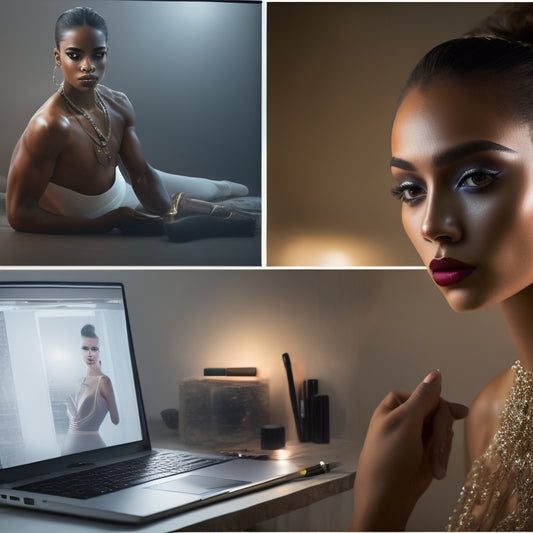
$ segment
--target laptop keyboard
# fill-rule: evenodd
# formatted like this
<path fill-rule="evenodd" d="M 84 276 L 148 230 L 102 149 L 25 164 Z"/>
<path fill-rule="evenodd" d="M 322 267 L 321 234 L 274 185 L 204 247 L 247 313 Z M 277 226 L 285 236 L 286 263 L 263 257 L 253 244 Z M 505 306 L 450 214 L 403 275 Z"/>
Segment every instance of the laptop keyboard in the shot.
<path fill-rule="evenodd" d="M 177 474 L 188 472 L 227 461 L 232 459 L 220 458 L 205 458 L 186 453 L 176 452 L 151 452 L 153 454 L 125 461 L 65 475 L 55 478 L 16 487 L 17 490 L 21 490 L 80 499 L 86 499 L 113 492 L 137 485 Z"/>

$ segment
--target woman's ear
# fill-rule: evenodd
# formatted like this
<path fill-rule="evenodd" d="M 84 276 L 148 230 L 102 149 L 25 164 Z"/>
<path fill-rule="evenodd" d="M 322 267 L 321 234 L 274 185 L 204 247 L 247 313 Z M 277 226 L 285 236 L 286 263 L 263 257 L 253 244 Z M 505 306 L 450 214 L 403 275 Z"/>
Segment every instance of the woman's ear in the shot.
<path fill-rule="evenodd" d="M 57 66 L 61 66 L 60 55 L 60 53 L 58 49 L 56 48 L 54 48 L 54 56 Z"/>

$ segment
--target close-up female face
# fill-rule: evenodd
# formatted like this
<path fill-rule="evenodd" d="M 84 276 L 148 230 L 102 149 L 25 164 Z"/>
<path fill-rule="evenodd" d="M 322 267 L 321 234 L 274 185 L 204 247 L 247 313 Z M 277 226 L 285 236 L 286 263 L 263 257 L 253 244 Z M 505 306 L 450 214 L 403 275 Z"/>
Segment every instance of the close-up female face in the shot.
<path fill-rule="evenodd" d="M 98 364 L 100 355 L 99 348 L 99 339 L 91 337 L 82 337 L 81 351 L 83 360 L 88 366 L 93 366 Z"/>
<path fill-rule="evenodd" d="M 55 58 L 61 69 L 65 82 L 80 91 L 94 88 L 104 77 L 106 65 L 107 43 L 105 33 L 90 26 L 81 26 L 69 29 L 63 32 L 59 45 L 59 49 L 54 50 Z"/>
<path fill-rule="evenodd" d="M 502 103 L 511 101 L 503 92 L 484 82 L 463 82 L 441 79 L 422 89 L 416 86 L 409 90 L 399 107 L 393 125 L 391 143 L 392 152 L 391 169 L 396 186 L 393 191 L 402 201 L 402 223 L 407 234 L 434 280 L 452 308 L 458 311 L 472 310 L 505 300 L 533 283 L 533 138 L 529 127 L 516 121 Z"/>

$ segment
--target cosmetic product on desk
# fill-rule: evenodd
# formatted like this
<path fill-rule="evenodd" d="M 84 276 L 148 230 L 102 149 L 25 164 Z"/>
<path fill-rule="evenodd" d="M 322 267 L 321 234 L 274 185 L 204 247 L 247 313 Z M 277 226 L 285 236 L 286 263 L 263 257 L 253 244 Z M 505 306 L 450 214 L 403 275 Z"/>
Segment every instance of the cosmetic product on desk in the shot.
<path fill-rule="evenodd" d="M 311 430 L 311 441 L 314 443 L 326 444 L 330 442 L 329 421 L 329 396 L 327 395 L 315 394 L 311 399 L 310 403 L 311 417 L 310 432 Z"/>
<path fill-rule="evenodd" d="M 220 376 L 243 377 L 254 377 L 257 375 L 257 371 L 256 367 L 233 367 L 225 368 L 212 367 L 208 368 L 204 368 L 203 375 L 206 376 Z"/>
<path fill-rule="evenodd" d="M 299 441 L 304 442 L 311 441 L 315 443 L 329 443 L 330 438 L 329 431 L 329 396 L 318 393 L 318 379 L 309 379 L 304 381 L 302 387 L 299 402 L 297 397 L 289 354 L 285 352 L 282 356 L 287 375 L 289 394 Z"/>
<path fill-rule="evenodd" d="M 272 424 L 261 426 L 261 449 L 266 450 L 274 450 L 282 448 L 285 446 L 285 430 L 284 426 Z"/>
<path fill-rule="evenodd" d="M 314 395 L 318 394 L 318 379 L 307 379 L 309 380 L 304 380 L 302 388 L 302 399 L 301 401 L 302 411 L 303 437 L 305 442 L 311 440 L 312 434 L 312 419 L 311 400 Z"/>
<path fill-rule="evenodd" d="M 317 464 L 301 470 L 298 473 L 300 477 L 310 477 L 330 472 L 334 465 L 327 464 L 323 461 L 321 461 Z"/>
<path fill-rule="evenodd" d="M 282 358 L 287 376 L 290 400 L 298 438 L 299 442 L 304 442 L 303 427 L 299 405 L 295 386 L 290 357 L 288 353 L 283 353 Z"/>

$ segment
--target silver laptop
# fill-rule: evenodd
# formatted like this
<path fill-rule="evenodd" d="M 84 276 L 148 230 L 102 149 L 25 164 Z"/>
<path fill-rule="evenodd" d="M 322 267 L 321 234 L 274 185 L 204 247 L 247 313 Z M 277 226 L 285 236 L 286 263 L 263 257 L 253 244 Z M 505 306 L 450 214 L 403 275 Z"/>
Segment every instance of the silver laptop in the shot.
<path fill-rule="evenodd" d="M 299 469 L 288 461 L 231 460 L 221 456 L 201 456 L 151 448 L 135 362 L 123 288 L 122 284 L 0 283 L 0 504 L 35 510 L 49 511 L 122 522 L 141 523 L 282 482 L 293 477 Z"/>

